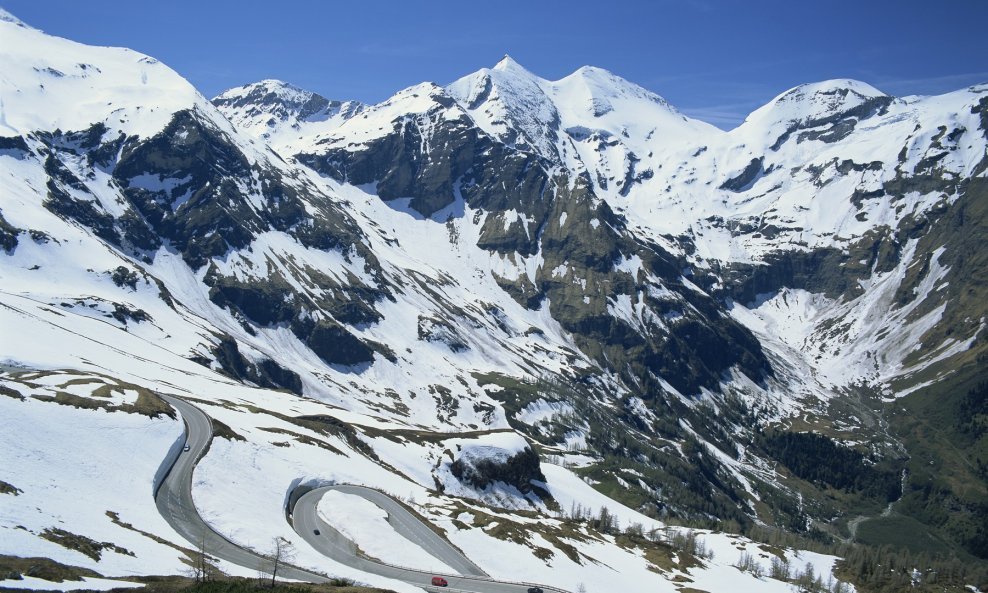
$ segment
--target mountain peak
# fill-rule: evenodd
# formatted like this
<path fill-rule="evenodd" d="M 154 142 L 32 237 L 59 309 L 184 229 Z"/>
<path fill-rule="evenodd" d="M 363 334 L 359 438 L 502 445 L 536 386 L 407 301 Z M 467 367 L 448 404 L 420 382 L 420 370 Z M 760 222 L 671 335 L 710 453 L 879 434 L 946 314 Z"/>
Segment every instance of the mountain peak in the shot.
<path fill-rule="evenodd" d="M 590 65 L 584 65 L 577 69 L 573 74 L 583 76 L 590 77 L 604 75 L 614 76 L 611 72 L 602 68 Z"/>
<path fill-rule="evenodd" d="M 812 98 L 816 97 L 835 96 L 845 97 L 850 94 L 866 98 L 887 97 L 887 95 L 869 84 L 853 79 L 832 79 L 818 82 L 802 84 L 789 90 L 777 97 L 776 101 L 788 99 L 797 100 L 806 97 Z"/>
<path fill-rule="evenodd" d="M 558 87 L 570 87 L 574 85 L 579 85 L 585 88 L 585 93 L 597 100 L 606 100 L 620 97 L 644 99 L 653 102 L 678 113 L 665 99 L 643 87 L 602 68 L 587 65 L 581 67 L 568 76 L 554 83 Z"/>
<path fill-rule="evenodd" d="M 492 69 L 498 71 L 516 71 L 529 73 L 529 71 L 522 66 L 508 54 L 505 54 Z"/>
<path fill-rule="evenodd" d="M 291 119 L 303 120 L 316 116 L 337 104 L 314 92 L 302 89 L 286 82 L 274 79 L 267 79 L 228 90 L 212 99 L 213 105 L 230 110 L 243 109 L 259 114 L 264 113 L 275 116 L 282 120 Z"/>
<path fill-rule="evenodd" d="M 259 100 L 269 103 L 274 102 L 293 104 L 303 104 L 315 98 L 326 100 L 316 93 L 302 89 L 291 84 L 277 79 L 265 79 L 260 81 L 229 89 L 214 98 L 213 103 L 230 103 L 249 99 L 255 103 Z"/>
<path fill-rule="evenodd" d="M 745 123 L 762 127 L 790 126 L 792 122 L 813 122 L 820 121 L 843 114 L 855 114 L 858 118 L 876 113 L 895 99 L 866 83 L 851 79 L 831 79 L 818 82 L 801 84 L 778 95 L 771 101 L 749 115 Z"/>

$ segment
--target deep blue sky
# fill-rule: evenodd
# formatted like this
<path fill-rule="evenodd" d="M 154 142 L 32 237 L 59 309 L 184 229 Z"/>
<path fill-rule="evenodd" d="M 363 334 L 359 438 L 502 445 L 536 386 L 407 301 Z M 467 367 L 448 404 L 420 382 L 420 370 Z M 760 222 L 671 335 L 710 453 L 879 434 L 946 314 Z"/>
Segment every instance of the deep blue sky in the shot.
<path fill-rule="evenodd" d="M 368 0 L 256 2 L 252 1 L 0 0 L 0 5 L 36 28 L 85 43 L 131 47 L 168 63 L 210 97 L 229 87 L 274 77 L 333 98 L 377 102 L 407 86 L 427 80 L 444 83 L 494 63 L 507 53 L 536 74 L 555 80 L 586 64 L 603 67 L 654 91 L 690 115 L 729 128 L 777 94 L 800 83 L 843 77 L 864 80 L 891 94 L 937 94 L 988 80 L 988 0 L 701 0 L 437 1 L 433 2 Z"/>

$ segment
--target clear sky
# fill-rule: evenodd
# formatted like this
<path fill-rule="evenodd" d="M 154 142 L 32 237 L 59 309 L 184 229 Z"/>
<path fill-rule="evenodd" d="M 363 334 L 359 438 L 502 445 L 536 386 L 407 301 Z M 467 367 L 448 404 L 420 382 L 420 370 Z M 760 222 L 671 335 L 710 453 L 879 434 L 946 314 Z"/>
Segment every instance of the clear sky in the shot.
<path fill-rule="evenodd" d="M 375 0 L 258 2 L 251 0 L 0 0 L 0 5 L 29 24 L 53 34 L 92 44 L 126 46 L 153 56 L 175 68 L 209 97 L 227 88 L 266 78 L 280 79 L 332 98 L 377 102 L 410 85 L 429 80 L 443 85 L 482 67 L 492 66 L 506 53 L 539 76 L 555 80 L 586 64 L 606 68 L 663 96 L 687 114 L 729 129 L 778 93 L 799 84 L 833 78 L 856 78 L 894 95 L 941 93 L 988 80 L 988 0 L 595 0 L 406 1 Z"/>

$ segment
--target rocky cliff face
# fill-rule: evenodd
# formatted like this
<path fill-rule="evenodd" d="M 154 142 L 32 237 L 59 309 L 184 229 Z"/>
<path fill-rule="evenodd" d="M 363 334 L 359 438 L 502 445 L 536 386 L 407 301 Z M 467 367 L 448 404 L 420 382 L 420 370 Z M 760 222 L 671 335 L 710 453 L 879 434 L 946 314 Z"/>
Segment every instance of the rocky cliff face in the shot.
<path fill-rule="evenodd" d="M 501 458 L 484 453 L 478 456 L 462 455 L 453 461 L 450 466 L 451 474 L 464 484 L 484 490 L 497 482 L 516 487 L 523 495 L 531 492 L 538 483 L 545 483 L 545 478 L 539 466 L 539 457 L 531 448 L 527 448 L 509 457 Z"/>

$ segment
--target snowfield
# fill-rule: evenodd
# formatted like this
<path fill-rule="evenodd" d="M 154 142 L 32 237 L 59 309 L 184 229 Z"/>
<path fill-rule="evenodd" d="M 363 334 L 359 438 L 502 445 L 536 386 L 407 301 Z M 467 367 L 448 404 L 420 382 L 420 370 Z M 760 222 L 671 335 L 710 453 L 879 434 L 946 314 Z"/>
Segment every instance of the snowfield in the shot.
<path fill-rule="evenodd" d="M 275 80 L 230 90 L 211 103 L 165 64 L 127 49 L 91 47 L 45 35 L 0 10 L 0 232 L 10 226 L 17 245 L 0 251 L 0 555 L 47 558 L 107 576 L 54 585 L 34 579 L 0 581 L 0 587 L 95 589 L 141 585 L 110 579 L 183 573 L 192 547 L 157 514 L 152 489 L 164 458 L 184 438 L 181 418 L 147 412 L 156 392 L 183 398 L 213 418 L 218 432 L 193 474 L 194 505 L 212 528 L 241 547 L 267 554 L 278 537 L 293 545 L 296 565 L 402 593 L 421 588 L 365 573 L 324 557 L 297 535 L 285 516 L 290 493 L 300 484 L 356 484 L 379 490 L 407 503 L 495 579 L 543 583 L 575 591 L 790 591 L 794 586 L 737 568 L 749 556 L 767 574 L 773 554 L 830 579 L 837 558 L 791 549 L 771 549 L 735 535 L 670 526 L 601 494 L 585 472 L 605 457 L 592 450 L 591 421 L 549 387 L 556 378 L 606 394 L 594 404 L 610 410 L 625 404 L 640 434 L 659 431 L 647 397 L 598 364 L 552 314 L 550 301 L 527 307 L 507 293 L 503 282 L 534 283 L 551 267 L 551 280 L 578 292 L 589 285 L 569 263 L 547 264 L 543 252 L 505 253 L 477 246 L 493 213 L 467 204 L 456 178 L 453 203 L 424 218 L 406 197 L 383 201 L 374 185 L 335 180 L 297 162 L 293 155 L 331 149 L 358 152 L 413 119 L 426 146 L 444 125 L 476 126 L 484 142 L 500 142 L 589 181 L 597 204 L 607 203 L 632 232 L 686 262 L 674 291 L 650 275 L 639 255 L 604 263 L 650 289 L 606 296 L 600 312 L 635 330 L 672 327 L 688 314 L 736 320 L 753 333 L 777 372 L 757 383 L 733 366 L 714 379 L 724 388 L 686 397 L 660 376 L 657 383 L 688 410 L 721 403 L 728 392 L 777 420 L 826 401 L 857 382 L 885 386 L 966 352 L 981 331 L 944 340 L 918 361 L 908 358 L 946 316 L 946 305 L 930 305 L 949 284 L 943 246 L 922 255 L 916 239 L 905 240 L 896 265 L 871 271 L 843 296 L 786 287 L 700 315 L 681 294 L 708 294 L 692 272 L 739 264 L 759 265 L 783 245 L 797 253 L 826 248 L 843 253 L 868 233 L 955 203 L 959 194 L 911 191 L 893 200 L 872 197 L 907 168 L 935 162 L 942 177 L 970 178 L 988 152 L 974 107 L 988 95 L 988 85 L 935 97 L 895 98 L 856 80 L 825 81 L 786 91 L 729 133 L 685 117 L 656 94 L 591 66 L 554 82 L 537 77 L 509 58 L 445 86 L 423 82 L 377 105 L 332 102 Z M 309 217 L 342 212 L 354 220 L 352 244 L 324 248 L 303 244 L 296 225 L 245 231 L 250 237 L 194 268 L 172 240 L 145 249 L 101 238 L 85 220 L 147 218 L 128 204 L 140 192 L 169 194 L 161 212 L 185 216 L 196 203 L 186 175 L 137 174 L 128 187 L 91 161 L 71 132 L 97 130 L 100 142 L 153 138 L 184 110 L 211 125 L 257 183 L 262 172 L 287 181 L 271 204 L 246 181 L 233 192 L 249 212 L 276 210 L 295 191 Z M 358 497 L 331 491 L 321 500 L 318 513 L 370 556 L 391 564 L 444 572 L 453 570 L 394 531 L 384 510 Z M 250 287 L 275 276 L 284 282 L 269 307 L 304 298 L 326 309 L 258 325 L 214 299 L 218 277 Z M 368 295 L 374 319 L 338 325 L 360 344 L 375 344 L 363 363 L 330 364 L 291 326 L 294 322 L 336 322 L 359 308 L 346 291 Z M 452 474 L 454 461 L 503 463 L 529 450 L 539 452 L 545 483 L 469 485 Z M 727 455 L 680 418 L 670 418 L 757 502 L 753 476 L 781 483 L 768 462 Z M 566 516 L 572 509 L 607 510 L 621 529 L 635 526 L 662 546 L 644 546 Z M 230 369 L 259 368 L 298 380 L 298 389 L 268 387 Z M 710 553 L 695 563 L 666 545 L 689 532 Z M 530 238 L 542 232 L 523 211 L 506 209 L 502 231 L 522 227 Z M 904 306 L 892 306 L 919 261 L 927 267 Z M 58 213 L 51 183 L 84 215 Z M 226 573 L 255 577 L 255 568 L 219 563 Z M 97 556 L 79 551 L 79 537 L 96 544 Z M 602 219 L 591 218 L 586 233 L 608 230 Z M 646 297 L 667 306 L 661 315 L 644 306 Z M 629 470 L 618 484 L 648 483 Z M 834 131 L 828 126 L 850 113 L 854 122 Z M 564 212 L 552 219 L 561 228 L 577 219 Z M 530 399 L 514 402 L 499 397 L 512 389 Z M 549 430 L 561 418 L 572 424 L 566 432 Z"/>
<path fill-rule="evenodd" d="M 438 497 L 405 476 L 396 475 L 352 448 L 343 439 L 329 438 L 262 412 L 234 411 L 229 404 L 203 406 L 207 412 L 249 441 L 241 442 L 217 438 L 195 473 L 194 494 L 197 508 L 211 526 L 241 545 L 266 553 L 275 537 L 284 537 L 297 551 L 295 564 L 405 592 L 415 588 L 353 570 L 313 553 L 284 520 L 286 494 L 295 484 L 316 480 L 363 484 L 398 495 L 447 532 L 449 539 L 495 578 L 544 582 L 574 590 L 582 583 L 591 591 L 604 590 L 618 582 L 629 589 L 646 580 L 667 591 L 677 591 L 675 584 L 656 577 L 639 551 L 618 547 L 610 536 L 571 541 L 583 559 L 578 565 L 557 549 L 546 562 L 532 554 L 532 547 L 556 549 L 537 532 L 538 521 L 507 511 L 494 511 L 495 521 L 534 526 L 525 546 L 502 540 L 486 532 L 497 524 L 469 528 L 471 509 L 490 514 L 493 509 L 468 503 L 464 515 L 455 497 Z M 23 490 L 22 495 L 0 497 L 4 535 L 0 553 L 27 553 L 93 569 L 109 576 L 181 573 L 184 569 L 179 552 L 131 529 L 118 526 L 102 509 L 112 511 L 135 528 L 187 547 L 154 510 L 150 484 L 162 456 L 182 432 L 177 420 L 151 420 L 129 413 L 80 410 L 31 398 L 35 393 L 16 380 L 5 379 L 2 385 L 26 396 L 26 400 L 2 397 L 4 450 L 19 452 L 0 478 Z M 410 564 L 440 570 L 440 563 L 385 527 L 382 511 L 371 503 L 334 493 L 321 503 L 325 518 L 351 536 L 369 554 L 396 564 Z M 622 526 L 640 522 L 646 530 L 668 528 L 601 495 L 569 470 L 544 463 L 548 488 L 563 509 L 579 504 L 589 509 L 609 508 Z M 105 553 L 98 562 L 37 537 L 37 533 L 55 524 L 98 541 L 108 541 L 135 554 Z M 311 414 L 325 405 L 297 398 L 277 403 L 260 390 L 237 389 L 222 399 Z M 746 577 L 731 565 L 738 553 L 719 552 L 706 568 L 691 568 L 689 576 L 711 584 Z M 120 476 L 129 476 L 131 487 L 114 477 L 115 488 L 106 492 L 101 486 L 107 467 L 120 468 Z M 65 443 L 65 448 L 25 449 L 40 427 L 48 431 L 42 443 Z M 83 375 L 70 373 L 58 378 L 36 377 L 55 389 Z M 393 448 L 378 452 L 386 463 L 409 455 Z M 701 536 L 711 547 L 731 537 L 707 532 Z M 251 577 L 251 571 L 222 563 L 223 570 Z M 818 557 L 819 570 L 829 570 L 834 558 Z M 29 495 L 49 501 L 43 508 L 27 503 Z M 298 437 L 321 440 L 339 453 Z M 120 448 L 120 434 L 127 435 L 128 447 Z M 527 507 L 523 497 L 512 506 Z M 133 443 L 137 434 L 148 440 Z"/>
<path fill-rule="evenodd" d="M 143 583 L 135 583 L 119 580 L 84 577 L 79 581 L 65 581 L 58 583 L 34 577 L 26 576 L 18 580 L 6 580 L 0 581 L 0 589 L 23 589 L 45 591 L 74 591 L 78 590 L 95 591 L 105 591 L 113 589 L 135 589 L 144 587 Z"/>
<path fill-rule="evenodd" d="M 373 503 L 358 496 L 335 491 L 330 491 L 323 496 L 318 505 L 319 516 L 328 523 L 336 528 L 359 547 L 362 552 L 370 557 L 398 566 L 428 570 L 449 574 L 457 572 L 422 549 L 423 548 L 398 534 L 388 522 L 388 513 Z"/>
<path fill-rule="evenodd" d="M 164 455 L 182 432 L 181 423 L 169 418 L 150 419 L 140 415 L 99 410 L 88 411 L 36 400 L 31 395 L 55 392 L 61 383 L 86 377 L 82 374 L 71 373 L 55 375 L 52 387 L 33 389 L 5 379 L 2 384 L 26 397 L 22 400 L 11 397 L 0 397 L 0 440 L 4 461 L 0 479 L 23 491 L 16 496 L 0 495 L 0 553 L 45 557 L 67 564 L 89 568 L 106 575 L 121 576 L 132 574 L 172 574 L 182 572 L 181 553 L 167 544 L 187 545 L 157 513 L 149 512 L 153 478 Z M 112 542 L 125 551 L 104 551 L 99 561 L 39 537 L 45 529 L 60 528 L 95 540 Z M 167 540 L 160 544 L 135 530 L 156 534 Z M 113 513 L 121 523 L 130 523 L 134 529 L 123 528 L 109 514 Z"/>

